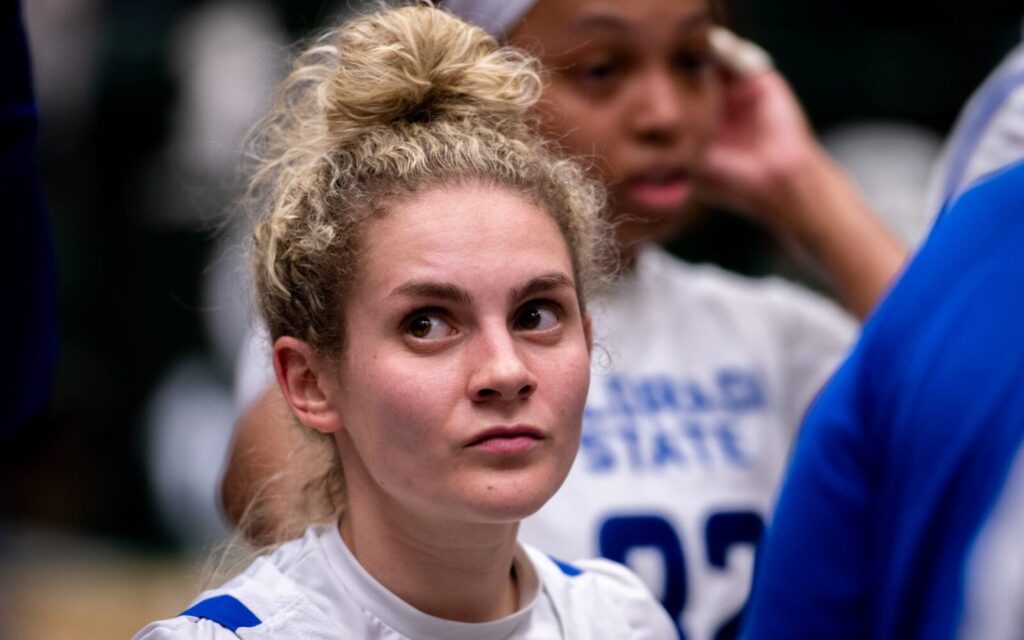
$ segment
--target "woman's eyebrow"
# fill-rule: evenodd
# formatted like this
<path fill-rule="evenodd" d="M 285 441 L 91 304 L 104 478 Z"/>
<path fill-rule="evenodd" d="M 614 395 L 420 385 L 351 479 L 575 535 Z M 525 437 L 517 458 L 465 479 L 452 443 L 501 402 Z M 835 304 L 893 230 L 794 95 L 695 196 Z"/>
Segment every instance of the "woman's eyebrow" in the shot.
<path fill-rule="evenodd" d="M 454 284 L 443 282 L 414 280 L 402 284 L 392 290 L 389 296 L 398 296 L 444 300 L 463 305 L 471 305 L 473 301 L 473 295 L 466 290 Z M 512 289 L 509 294 L 509 299 L 514 303 L 525 298 L 561 287 L 567 287 L 575 290 L 575 283 L 569 276 L 561 272 L 550 272 L 533 278 L 523 285 Z"/>
<path fill-rule="evenodd" d="M 420 298 L 430 298 L 448 301 L 462 305 L 470 305 L 473 300 L 472 296 L 469 292 L 462 288 L 450 283 L 431 281 L 414 281 L 404 283 L 392 290 L 389 296 L 400 296 Z"/>
<path fill-rule="evenodd" d="M 584 32 L 594 30 L 627 31 L 629 27 L 627 23 L 619 18 L 609 15 L 598 14 L 585 17 L 570 25 L 569 30 L 573 32 Z"/>
<path fill-rule="evenodd" d="M 540 293 L 547 292 L 560 287 L 568 287 L 575 291 L 576 287 L 574 281 L 567 275 L 561 272 L 551 272 L 534 278 L 521 287 L 516 287 L 511 290 L 509 295 L 510 303 L 513 304 L 524 299 Z"/>

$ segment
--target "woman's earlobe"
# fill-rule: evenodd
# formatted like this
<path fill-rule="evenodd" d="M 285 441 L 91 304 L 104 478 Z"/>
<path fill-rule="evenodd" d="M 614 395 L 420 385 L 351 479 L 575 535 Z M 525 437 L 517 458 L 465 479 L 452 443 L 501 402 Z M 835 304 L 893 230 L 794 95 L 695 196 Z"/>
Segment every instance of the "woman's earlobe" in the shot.
<path fill-rule="evenodd" d="M 278 383 L 283 396 L 296 418 L 304 425 L 325 433 L 331 433 L 341 429 L 341 417 L 332 399 L 333 379 L 328 376 L 328 371 L 312 348 L 306 342 L 290 336 L 283 336 L 275 341 L 273 349 L 273 364 Z"/>

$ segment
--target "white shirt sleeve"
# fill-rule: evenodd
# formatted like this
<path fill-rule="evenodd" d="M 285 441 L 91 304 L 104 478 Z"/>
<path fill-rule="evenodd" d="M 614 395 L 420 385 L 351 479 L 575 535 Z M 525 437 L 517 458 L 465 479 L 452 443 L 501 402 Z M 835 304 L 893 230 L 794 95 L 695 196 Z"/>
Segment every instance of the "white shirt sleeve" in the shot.
<path fill-rule="evenodd" d="M 133 638 L 133 640 L 239 640 L 237 635 L 216 623 L 205 619 L 200 619 L 184 616 L 180 616 L 172 619 L 154 622 L 141 629 Z"/>
<path fill-rule="evenodd" d="M 631 630 L 630 639 L 635 640 L 656 640 L 673 639 L 679 636 L 675 626 L 664 609 L 655 599 L 647 587 L 636 574 L 621 564 L 602 559 L 591 559 L 573 563 L 587 573 L 599 585 L 600 593 L 615 605 Z"/>
<path fill-rule="evenodd" d="M 956 123 L 934 168 L 928 194 L 926 215 L 935 216 L 948 200 L 957 196 L 983 176 L 1024 157 L 1024 43 L 1017 45 L 975 91 L 958 116 Z"/>

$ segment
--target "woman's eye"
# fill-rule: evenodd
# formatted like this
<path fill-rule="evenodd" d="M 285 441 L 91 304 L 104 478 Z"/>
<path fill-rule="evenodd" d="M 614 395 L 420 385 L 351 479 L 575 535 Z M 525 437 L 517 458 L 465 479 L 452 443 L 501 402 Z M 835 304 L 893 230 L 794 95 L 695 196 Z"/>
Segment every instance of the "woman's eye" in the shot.
<path fill-rule="evenodd" d="M 405 331 L 414 338 L 421 340 L 437 340 L 454 334 L 454 329 L 448 322 L 438 315 L 434 314 L 420 314 L 412 317 L 405 323 Z"/>
<path fill-rule="evenodd" d="M 628 60 L 619 55 L 604 55 L 586 56 L 571 67 L 571 76 L 583 90 L 601 93 L 611 91 L 623 80 L 628 69 Z"/>
<path fill-rule="evenodd" d="M 585 66 L 581 69 L 581 74 L 591 81 L 599 82 L 607 80 L 615 73 L 617 69 L 616 65 L 609 63 L 596 64 Z"/>
<path fill-rule="evenodd" d="M 711 68 L 713 65 L 713 57 L 709 48 L 695 48 L 682 51 L 676 54 L 675 59 L 675 64 L 677 68 L 684 72 L 691 73 L 699 73 Z"/>
<path fill-rule="evenodd" d="M 515 329 L 534 331 L 543 331 L 551 329 L 557 326 L 559 322 L 559 316 L 554 309 L 547 306 L 537 305 L 526 307 L 520 311 L 515 321 Z"/>

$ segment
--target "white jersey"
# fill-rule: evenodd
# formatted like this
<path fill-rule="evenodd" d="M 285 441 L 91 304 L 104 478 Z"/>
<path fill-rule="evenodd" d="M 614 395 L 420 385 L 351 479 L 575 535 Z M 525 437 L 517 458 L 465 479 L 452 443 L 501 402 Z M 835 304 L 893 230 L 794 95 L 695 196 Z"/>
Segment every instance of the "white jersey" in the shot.
<path fill-rule="evenodd" d="M 335 525 L 311 526 L 304 537 L 285 544 L 270 555 L 256 560 L 246 571 L 220 588 L 204 593 L 180 616 L 148 625 L 135 635 L 135 640 L 259 640 L 270 639 L 335 640 L 339 638 L 358 638 L 368 640 L 491 640 L 524 638 L 535 639 L 672 639 L 675 634 L 672 623 L 638 578 L 620 565 L 603 560 L 590 560 L 571 565 L 559 562 L 525 545 L 518 546 L 513 565 L 518 582 L 520 609 L 508 617 L 485 623 L 465 623 L 441 619 L 421 612 L 393 594 L 366 572 L 347 548 Z"/>
<path fill-rule="evenodd" d="M 546 552 L 564 558 L 603 556 L 628 564 L 646 582 L 690 640 L 703 640 L 734 629 L 751 583 L 754 544 L 770 511 L 793 438 L 806 408 L 851 343 L 857 325 L 836 306 L 806 290 L 776 278 L 754 279 L 741 277 L 712 266 L 688 265 L 653 245 L 640 250 L 634 271 L 594 310 L 594 365 L 580 452 L 564 486 L 538 514 L 522 522 L 521 538 Z M 244 407 L 272 381 L 265 340 L 255 339 L 239 366 L 239 397 Z"/>
<path fill-rule="evenodd" d="M 834 305 L 781 279 L 745 279 L 717 268 L 684 264 L 659 248 L 648 247 L 640 252 L 635 269 L 606 302 L 594 309 L 595 363 L 579 455 L 563 487 L 536 515 L 524 521 L 520 537 L 558 557 L 583 557 L 599 555 L 626 563 L 646 581 L 690 640 L 729 636 L 746 599 L 752 575 L 754 545 L 771 509 L 793 438 L 807 406 L 844 354 L 856 329 L 855 323 Z"/>
<path fill-rule="evenodd" d="M 1024 42 L 1010 51 L 998 66 L 975 91 L 960 113 L 933 172 L 928 196 L 927 213 L 934 216 L 949 199 L 956 197 L 983 176 L 1024 158 Z"/>

